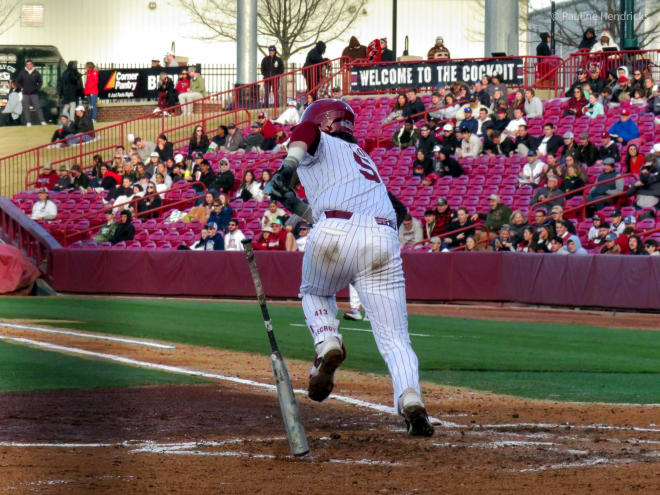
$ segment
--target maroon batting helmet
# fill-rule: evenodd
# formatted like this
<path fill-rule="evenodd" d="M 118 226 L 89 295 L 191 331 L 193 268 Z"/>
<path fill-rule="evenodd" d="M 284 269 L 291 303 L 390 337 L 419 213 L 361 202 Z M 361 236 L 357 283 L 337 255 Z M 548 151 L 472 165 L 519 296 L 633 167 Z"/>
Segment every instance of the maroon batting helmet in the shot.
<path fill-rule="evenodd" d="M 301 122 L 311 122 L 319 126 L 321 131 L 331 134 L 339 132 L 345 132 L 352 135 L 354 127 L 355 115 L 351 107 L 346 103 L 338 99 L 325 98 L 320 100 L 315 101 L 309 105 L 302 115 Z"/>

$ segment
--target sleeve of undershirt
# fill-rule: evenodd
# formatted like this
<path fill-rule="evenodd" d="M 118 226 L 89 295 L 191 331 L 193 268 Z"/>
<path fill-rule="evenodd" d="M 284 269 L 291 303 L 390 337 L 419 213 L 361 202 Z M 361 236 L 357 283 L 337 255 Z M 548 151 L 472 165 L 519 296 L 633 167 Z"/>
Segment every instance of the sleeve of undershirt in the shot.
<path fill-rule="evenodd" d="M 307 145 L 307 153 L 314 155 L 318 147 L 320 140 L 320 131 L 317 125 L 311 122 L 302 122 L 294 128 L 290 136 L 290 143 L 301 141 Z"/>

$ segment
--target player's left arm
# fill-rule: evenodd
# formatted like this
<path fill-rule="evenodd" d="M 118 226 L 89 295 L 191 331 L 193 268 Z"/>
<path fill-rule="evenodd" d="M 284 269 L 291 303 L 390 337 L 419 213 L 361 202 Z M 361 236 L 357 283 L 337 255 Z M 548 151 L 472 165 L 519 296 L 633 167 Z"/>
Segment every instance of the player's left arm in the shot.
<path fill-rule="evenodd" d="M 405 205 L 395 196 L 389 191 L 387 191 L 390 200 L 394 209 L 396 216 L 397 222 L 397 226 L 400 227 L 407 214 L 407 209 Z"/>

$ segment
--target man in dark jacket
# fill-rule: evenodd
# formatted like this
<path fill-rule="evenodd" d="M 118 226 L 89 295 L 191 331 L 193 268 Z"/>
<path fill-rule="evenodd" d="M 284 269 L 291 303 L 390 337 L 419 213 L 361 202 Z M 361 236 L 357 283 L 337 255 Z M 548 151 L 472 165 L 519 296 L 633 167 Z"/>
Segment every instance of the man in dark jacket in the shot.
<path fill-rule="evenodd" d="M 565 94 L 565 97 L 572 97 L 575 89 L 578 88 L 582 89 L 582 85 L 589 82 L 588 79 L 586 70 L 583 68 L 579 68 L 577 71 L 577 80 L 573 82 L 569 89 Z"/>
<path fill-rule="evenodd" d="M 554 135 L 554 125 L 548 121 L 543 128 L 543 135 L 538 142 L 536 150 L 538 156 L 555 155 L 558 150 L 563 144 L 563 140 L 561 137 Z"/>
<path fill-rule="evenodd" d="M 441 177 L 444 176 L 458 177 L 464 174 L 464 170 L 458 161 L 451 157 L 452 152 L 449 148 L 436 145 L 433 149 L 434 154 L 433 159 L 433 164 L 434 172 Z"/>
<path fill-rule="evenodd" d="M 590 27 L 585 30 L 583 37 L 578 47 L 579 50 L 583 50 L 590 51 L 593 46 L 597 40 L 595 36 L 594 28 Z"/>
<path fill-rule="evenodd" d="M 67 69 L 63 72 L 59 81 L 58 82 L 58 92 L 62 106 L 62 114 L 67 115 L 71 121 L 74 117 L 75 108 L 78 98 L 82 97 L 82 91 L 83 87 L 82 82 L 82 77 L 77 69 L 77 63 L 74 61 L 70 61 L 67 66 Z"/>
<path fill-rule="evenodd" d="M 619 193 L 622 193 L 624 189 L 624 179 L 617 179 L 606 183 L 594 186 L 587 197 L 588 202 L 594 201 L 600 198 Z M 603 160 L 603 173 L 598 176 L 596 182 L 602 182 L 609 179 L 613 179 L 620 176 L 615 169 L 615 161 L 610 157 Z M 607 205 L 606 201 L 596 205 L 596 209 L 600 209 Z"/>
<path fill-rule="evenodd" d="M 590 87 L 592 93 L 596 94 L 600 94 L 604 88 L 606 83 L 600 76 L 600 68 L 596 65 L 592 65 L 589 71 L 589 76 L 588 83 Z"/>
<path fill-rule="evenodd" d="M 30 113 L 30 106 L 34 109 L 42 125 L 46 125 L 40 102 L 38 93 L 42 86 L 43 82 L 42 76 L 34 66 L 33 61 L 27 58 L 25 68 L 19 72 L 15 80 L 18 89 L 22 91 L 23 96 L 22 103 L 23 119 L 26 126 L 31 126 Z"/>
<path fill-rule="evenodd" d="M 431 156 L 434 147 L 437 143 L 436 137 L 432 134 L 430 126 L 426 123 L 421 126 L 420 132 L 420 136 L 417 142 L 416 147 L 417 151 L 423 151 L 426 156 Z"/>
<path fill-rule="evenodd" d="M 272 44 L 268 50 L 268 55 L 263 58 L 261 62 L 261 73 L 264 79 L 272 78 L 281 74 L 284 72 L 284 65 L 281 58 L 277 56 L 276 47 Z M 278 79 L 275 79 L 264 82 L 265 98 L 267 104 L 271 90 L 273 92 L 274 104 L 275 108 L 279 106 L 278 89 Z"/>
<path fill-rule="evenodd" d="M 551 56 L 552 52 L 550 46 L 551 37 L 548 32 L 544 32 L 540 34 L 541 42 L 537 45 L 536 50 L 536 56 Z"/>
<path fill-rule="evenodd" d="M 616 144 L 612 139 L 608 131 L 604 131 L 601 135 L 601 145 L 598 151 L 598 159 L 603 160 L 606 158 L 613 158 L 615 162 L 620 162 L 620 154 L 618 146 Z"/>
<path fill-rule="evenodd" d="M 326 49 L 325 43 L 321 41 L 318 41 L 315 46 L 308 52 L 303 68 L 303 72 L 307 85 L 307 91 L 310 92 L 318 85 L 322 78 L 323 72 L 323 66 L 321 65 L 313 68 L 310 67 L 325 62 L 329 59 L 322 57 Z"/>
<path fill-rule="evenodd" d="M 533 136 L 528 133 L 527 125 L 520 125 L 518 134 L 515 138 L 514 143 L 516 147 L 516 151 L 523 156 L 528 156 L 528 150 L 535 150 L 538 144 L 537 139 Z"/>
<path fill-rule="evenodd" d="M 467 209 L 462 207 L 457 210 L 457 217 L 447 226 L 447 232 L 451 232 L 472 226 L 473 223 L 469 216 Z M 451 249 L 464 245 L 467 237 L 475 233 L 474 229 L 470 229 L 459 233 L 455 233 L 445 238 L 444 241 L 447 248 Z"/>
<path fill-rule="evenodd" d="M 159 156 L 159 161 L 166 163 L 170 159 L 174 159 L 174 154 L 173 143 L 169 142 L 165 134 L 162 134 L 157 137 L 156 147 L 155 150 Z"/>
<path fill-rule="evenodd" d="M 367 47 L 360 44 L 359 40 L 354 36 L 350 37 L 349 45 L 342 51 L 342 57 L 348 57 L 352 61 L 358 59 L 366 59 L 367 55 Z"/>
<path fill-rule="evenodd" d="M 381 60 L 383 62 L 393 62 L 396 60 L 395 55 L 393 51 L 388 49 L 387 46 L 387 39 L 385 38 L 381 38 L 380 42 L 382 51 Z"/>
<path fill-rule="evenodd" d="M 510 156 L 508 155 L 515 150 L 515 145 L 512 139 L 502 139 L 502 134 L 498 131 L 494 131 L 489 138 L 484 139 L 483 153 L 491 156 L 498 155 Z"/>
<path fill-rule="evenodd" d="M 657 207 L 660 200 L 660 168 L 650 162 L 646 162 L 644 166 L 641 167 L 639 179 L 628 189 L 627 193 L 628 197 L 637 194 L 636 205 L 641 208 Z"/>
<path fill-rule="evenodd" d="M 417 95 L 417 90 L 413 88 L 407 92 L 407 96 L 408 100 L 403 109 L 402 117 L 408 119 L 406 118 L 412 117 L 414 121 L 418 121 L 425 118 L 423 115 L 412 116 L 420 113 L 425 111 L 425 107 L 422 101 Z"/>
<path fill-rule="evenodd" d="M 81 165 L 76 164 L 72 165 L 70 173 L 72 178 L 71 187 L 73 189 L 81 189 L 88 190 L 90 180 L 88 175 L 82 171 Z"/>
<path fill-rule="evenodd" d="M 595 145 L 589 141 L 589 134 L 586 132 L 584 132 L 579 135 L 579 140 L 576 149 L 575 159 L 579 162 L 591 166 L 597 161 L 598 157 L 598 151 Z"/>
<path fill-rule="evenodd" d="M 132 219 L 132 215 L 130 210 L 122 210 L 120 214 L 120 221 L 116 228 L 115 232 L 109 242 L 114 245 L 120 242 L 126 242 L 134 239 L 135 232 L 135 227 L 131 224 Z"/>
<path fill-rule="evenodd" d="M 94 130 L 93 124 L 91 118 L 86 112 L 84 106 L 80 105 L 75 108 L 75 118 L 71 124 L 70 129 L 73 134 L 67 141 L 68 145 L 77 144 L 81 139 L 83 143 L 92 140 L 95 136 L 89 132 Z"/>
<path fill-rule="evenodd" d="M 229 169 L 229 162 L 226 158 L 220 159 L 219 167 L 219 171 L 216 177 L 215 186 L 219 193 L 223 193 L 228 194 L 231 190 L 234 185 L 235 179 L 234 173 Z"/>

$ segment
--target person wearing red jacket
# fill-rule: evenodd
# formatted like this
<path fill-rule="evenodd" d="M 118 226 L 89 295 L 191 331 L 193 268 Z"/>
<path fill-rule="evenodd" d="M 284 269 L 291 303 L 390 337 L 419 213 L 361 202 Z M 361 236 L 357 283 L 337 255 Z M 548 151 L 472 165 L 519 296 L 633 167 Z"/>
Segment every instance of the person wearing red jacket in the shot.
<path fill-rule="evenodd" d="M 59 178 L 57 172 L 53 168 L 51 164 L 44 164 L 42 171 L 38 176 L 36 182 L 36 188 L 41 189 L 45 188 L 52 191 L 54 187 L 57 183 Z"/>
<path fill-rule="evenodd" d="M 261 132 L 263 135 L 263 140 L 260 146 L 262 150 L 266 151 L 270 151 L 274 148 L 276 144 L 275 137 L 277 131 L 274 124 L 263 111 L 258 116 L 257 120 L 261 127 Z"/>
<path fill-rule="evenodd" d="M 91 112 L 91 120 L 95 123 L 97 119 L 98 87 L 99 78 L 98 73 L 93 62 L 87 62 L 86 65 L 87 72 L 84 90 L 84 94 L 88 101 Z"/>
<path fill-rule="evenodd" d="M 626 167 L 628 172 L 635 174 L 636 178 L 640 176 L 641 167 L 645 165 L 645 156 L 639 153 L 638 145 L 634 144 L 630 144 L 627 149 L 626 156 L 624 160 Z"/>
<path fill-rule="evenodd" d="M 567 111 L 566 109 L 565 115 L 573 115 L 580 118 L 584 113 L 584 109 L 588 102 L 584 95 L 582 88 L 578 86 L 573 89 L 573 93 L 572 97 L 568 101 Z"/>

